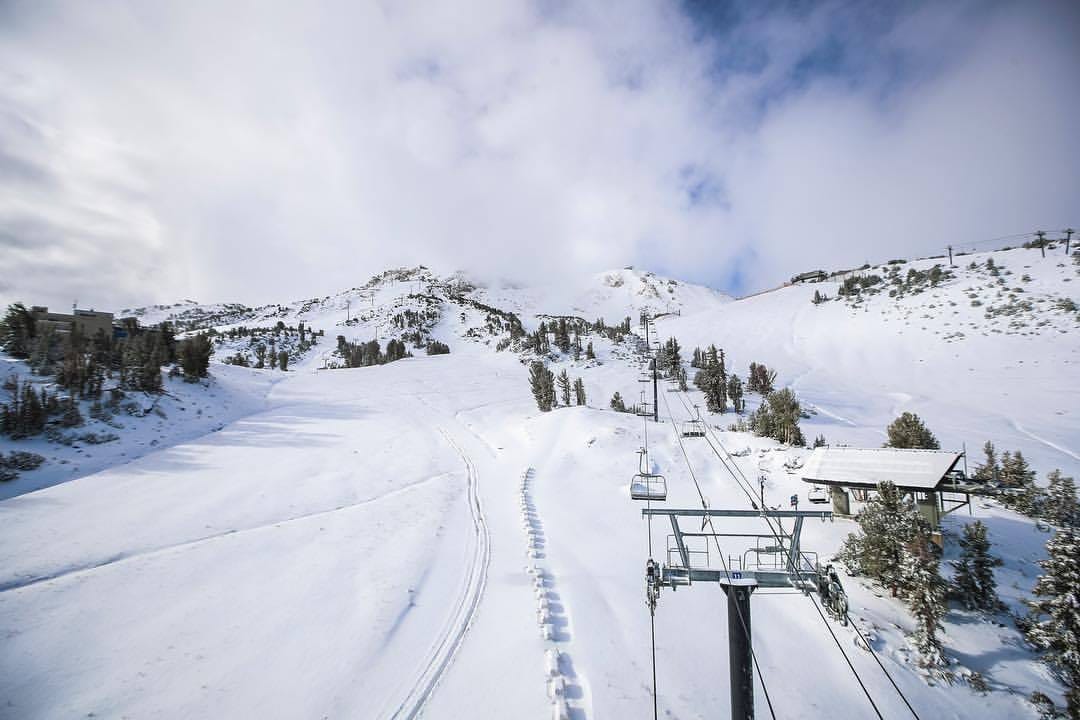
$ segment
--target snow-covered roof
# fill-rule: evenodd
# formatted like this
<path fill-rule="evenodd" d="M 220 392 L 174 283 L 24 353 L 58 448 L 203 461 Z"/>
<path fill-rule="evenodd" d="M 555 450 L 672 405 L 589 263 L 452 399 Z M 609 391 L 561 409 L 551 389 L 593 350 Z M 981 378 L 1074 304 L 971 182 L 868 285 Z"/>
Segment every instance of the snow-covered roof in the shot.
<path fill-rule="evenodd" d="M 884 448 L 826 447 L 816 448 L 802 469 L 802 479 L 809 483 L 865 487 L 872 487 L 883 481 L 890 481 L 900 488 L 922 490 L 933 490 L 940 484 L 946 474 L 953 469 L 960 458 L 962 453 L 945 451 Z"/>

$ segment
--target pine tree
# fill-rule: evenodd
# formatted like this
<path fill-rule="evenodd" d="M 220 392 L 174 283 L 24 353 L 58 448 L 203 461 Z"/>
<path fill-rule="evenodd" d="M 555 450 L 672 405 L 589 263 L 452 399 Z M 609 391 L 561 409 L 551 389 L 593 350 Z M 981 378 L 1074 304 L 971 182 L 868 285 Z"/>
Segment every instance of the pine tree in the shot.
<path fill-rule="evenodd" d="M 1048 558 L 1038 563 L 1045 573 L 1036 580 L 1033 599 L 1027 602 L 1031 612 L 1024 629 L 1028 641 L 1038 649 L 1045 651 L 1044 658 L 1060 676 L 1067 688 L 1066 698 L 1069 715 L 1073 718 L 1080 718 L 1080 545 L 1075 527 L 1065 526 L 1046 543 Z"/>
<path fill-rule="evenodd" d="M 771 370 L 762 364 L 751 362 L 749 368 L 748 380 L 747 387 L 750 392 L 757 392 L 763 396 L 767 395 L 773 391 L 777 374 L 775 370 Z"/>
<path fill-rule="evenodd" d="M 619 392 L 616 391 L 613 395 L 610 402 L 610 408 L 618 412 L 626 412 L 626 408 L 625 403 Z"/>
<path fill-rule="evenodd" d="M 980 521 L 965 525 L 959 544 L 962 550 L 960 560 L 954 561 L 955 573 L 955 581 L 962 603 L 969 609 L 996 610 L 1000 604 L 996 591 L 996 583 L 993 568 L 997 561 L 989 554 L 991 545 L 988 539 L 986 526 Z"/>
<path fill-rule="evenodd" d="M 1017 511 L 1033 517 L 1038 516 L 1042 513 L 1045 502 L 1045 494 L 1035 483 L 1036 472 L 1030 468 L 1021 451 L 1018 450 L 1011 454 L 1007 451 L 1002 454 L 1000 476 L 1002 486 L 1009 488 L 1010 492 L 1002 496 L 1003 503 Z"/>
<path fill-rule="evenodd" d="M 207 376 L 210 358 L 213 348 L 206 334 L 199 334 L 191 338 L 180 342 L 178 346 L 178 356 L 186 382 L 196 382 L 200 378 Z M 276 355 L 271 351 L 272 362 Z"/>
<path fill-rule="evenodd" d="M 36 322 L 31 314 L 21 302 L 17 302 L 8 306 L 5 315 L 0 321 L 0 347 L 15 358 L 27 358 L 31 350 L 32 341 L 36 335 Z"/>
<path fill-rule="evenodd" d="M 916 414 L 908 412 L 904 412 L 887 427 L 888 440 L 887 447 L 906 449 L 939 449 L 940 445 L 937 440 Z"/>
<path fill-rule="evenodd" d="M 977 467 L 972 477 L 974 480 L 985 483 L 991 483 L 997 481 L 1000 471 L 996 455 L 995 448 L 992 442 L 986 441 L 983 447 L 984 462 Z"/>
<path fill-rule="evenodd" d="M 1044 516 L 1052 523 L 1060 527 L 1070 526 L 1075 528 L 1080 526 L 1080 509 L 1078 505 L 1076 487 L 1073 477 L 1063 476 L 1060 470 L 1056 469 L 1048 475 L 1049 485 L 1044 506 Z"/>
<path fill-rule="evenodd" d="M 851 573 L 862 573 L 878 581 L 896 595 L 904 583 L 901 568 L 905 547 L 918 536 L 927 532 L 926 522 L 919 513 L 911 497 L 903 494 L 891 481 L 878 484 L 876 492 L 856 518 L 861 530 L 860 534 L 849 534 L 838 556 Z"/>
<path fill-rule="evenodd" d="M 695 374 L 694 383 L 705 395 L 706 407 L 710 412 L 721 413 L 726 412 L 727 406 L 727 381 L 722 350 L 718 351 L 715 345 L 711 345 L 703 356 L 703 367 Z"/>
<path fill-rule="evenodd" d="M 278 364 L 282 372 L 287 371 L 289 358 L 288 354 L 285 350 L 281 350 L 278 354 Z"/>
<path fill-rule="evenodd" d="M 64 406 L 64 412 L 60 422 L 63 427 L 74 427 L 81 426 L 84 421 L 78 403 L 73 396 L 69 396 Z"/>
<path fill-rule="evenodd" d="M 554 376 L 541 361 L 533 361 L 530 365 L 529 373 L 530 387 L 538 408 L 543 412 L 551 411 L 554 403 Z"/>
<path fill-rule="evenodd" d="M 593 344 L 590 340 L 586 347 L 586 359 L 590 360 L 596 358 L 594 350 Z"/>
<path fill-rule="evenodd" d="M 574 382 L 575 405 L 584 406 L 586 403 L 586 396 L 584 384 L 582 378 L 577 378 Z"/>
<path fill-rule="evenodd" d="M 734 411 L 741 414 L 745 409 L 745 402 L 742 381 L 733 373 L 728 380 L 727 393 L 732 403 Z"/>
<path fill-rule="evenodd" d="M 571 384 L 570 379 L 565 369 L 563 369 L 558 376 L 557 380 L 561 398 L 564 406 L 570 406 Z"/>
<path fill-rule="evenodd" d="M 555 334 L 555 345 L 564 353 L 568 353 L 570 350 L 570 339 L 568 331 L 566 319 L 564 318 L 560 318 L 557 324 Z"/>
<path fill-rule="evenodd" d="M 802 409 L 796 395 L 787 387 L 780 391 L 769 394 L 757 409 L 750 415 L 749 422 L 750 429 L 759 436 L 772 438 L 780 442 L 796 446 L 805 446 L 805 439 L 799 425 Z"/>
<path fill-rule="evenodd" d="M 939 563 L 925 533 L 919 533 L 905 547 L 900 571 L 904 588 L 904 595 L 916 623 L 913 641 L 921 656 L 920 664 L 924 667 L 938 667 L 944 663 L 937 631 L 946 612 L 946 586 L 939 574 L 938 567 Z"/>

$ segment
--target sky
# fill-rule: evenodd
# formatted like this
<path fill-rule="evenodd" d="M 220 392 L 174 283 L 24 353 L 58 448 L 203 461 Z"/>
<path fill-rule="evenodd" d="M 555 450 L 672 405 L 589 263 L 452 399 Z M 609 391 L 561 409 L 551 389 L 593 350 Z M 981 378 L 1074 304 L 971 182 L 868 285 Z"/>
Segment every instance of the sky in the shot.
<path fill-rule="evenodd" d="M 0 301 L 113 309 L 186 299 L 257 304 L 321 296 L 356 286 L 387 267 L 422 264 L 443 272 L 461 269 L 484 281 L 575 283 L 602 270 L 630 265 L 740 294 L 779 284 L 795 273 L 928 254 L 1005 235 L 1080 225 L 1080 2 L 1027 2 L 572 2 L 561 0 L 160 2 L 0 0 Z"/>

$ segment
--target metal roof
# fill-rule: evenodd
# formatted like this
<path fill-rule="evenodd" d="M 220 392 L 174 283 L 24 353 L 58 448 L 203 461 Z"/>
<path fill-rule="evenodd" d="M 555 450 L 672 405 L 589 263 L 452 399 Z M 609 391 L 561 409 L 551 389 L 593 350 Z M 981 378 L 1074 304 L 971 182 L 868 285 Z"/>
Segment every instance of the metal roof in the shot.
<path fill-rule="evenodd" d="M 869 449 L 846 447 L 826 447 L 816 448 L 802 469 L 802 479 L 809 483 L 858 487 L 875 487 L 879 482 L 890 481 L 898 487 L 913 490 L 935 490 L 963 455 L 958 452 L 886 448 Z"/>

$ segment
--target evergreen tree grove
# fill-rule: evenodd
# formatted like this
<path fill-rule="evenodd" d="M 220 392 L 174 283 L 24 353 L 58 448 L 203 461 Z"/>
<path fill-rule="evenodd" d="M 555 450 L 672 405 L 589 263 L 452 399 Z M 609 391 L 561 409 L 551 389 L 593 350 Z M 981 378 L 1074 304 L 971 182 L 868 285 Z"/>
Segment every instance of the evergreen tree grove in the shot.
<path fill-rule="evenodd" d="M 768 394 L 758 408 L 750 415 L 749 422 L 750 427 L 758 436 L 769 437 L 781 442 L 797 446 L 805 446 L 805 439 L 799 425 L 802 410 L 796 394 L 787 387 L 779 391 Z"/>
<path fill-rule="evenodd" d="M 200 378 L 206 377 L 208 373 L 209 362 L 212 351 L 211 343 L 205 334 L 200 334 L 179 343 L 178 354 L 181 367 L 186 381 L 195 382 Z M 272 359 L 277 357 L 273 354 Z"/>

